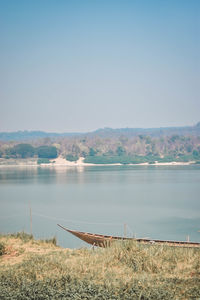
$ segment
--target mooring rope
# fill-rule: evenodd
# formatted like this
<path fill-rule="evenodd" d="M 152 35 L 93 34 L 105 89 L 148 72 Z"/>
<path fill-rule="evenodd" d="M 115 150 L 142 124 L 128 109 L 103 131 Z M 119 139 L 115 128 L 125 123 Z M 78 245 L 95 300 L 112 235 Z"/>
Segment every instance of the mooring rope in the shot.
<path fill-rule="evenodd" d="M 114 223 L 110 222 L 112 223 L 104 222 L 91 222 L 78 220 L 74 220 L 61 218 L 54 217 L 38 213 L 34 212 L 31 213 L 34 215 L 40 217 L 46 218 L 57 221 L 61 221 L 77 224 L 77 225 L 80 224 L 97 225 L 112 225 L 116 226 L 118 225 L 122 226 L 124 224 L 122 223 Z"/>
<path fill-rule="evenodd" d="M 125 224 L 121 222 L 92 222 L 80 220 L 74 219 L 68 219 L 57 217 L 55 217 L 43 214 L 33 211 L 32 210 L 32 215 L 38 217 L 47 219 L 57 221 L 55 222 L 61 221 L 65 223 L 69 223 L 74 224 L 78 226 L 80 224 L 93 225 L 97 225 L 114 226 L 119 226 L 121 227 Z M 15 214 L 17 215 L 4 216 L 0 216 L 0 220 L 1 218 L 6 219 L 11 219 L 17 217 L 28 217 L 28 215 L 24 215 L 20 214 L 19 215 Z M 128 224 L 126 224 L 127 226 L 128 231 L 129 231 L 131 236 L 134 236 L 134 234 L 132 230 Z"/>

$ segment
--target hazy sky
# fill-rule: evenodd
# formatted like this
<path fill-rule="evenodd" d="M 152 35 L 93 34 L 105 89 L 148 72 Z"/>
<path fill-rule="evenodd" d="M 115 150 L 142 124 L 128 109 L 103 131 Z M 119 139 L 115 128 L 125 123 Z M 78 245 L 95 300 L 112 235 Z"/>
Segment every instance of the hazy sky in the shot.
<path fill-rule="evenodd" d="M 33 130 L 39 130 L 63 132 L 82 131 L 90 131 L 101 127 L 151 127 L 192 125 L 200 121 L 200 0 L 161 0 L 157 1 L 151 0 L 104 0 L 53 0 L 0 0 L 0 131 Z"/>

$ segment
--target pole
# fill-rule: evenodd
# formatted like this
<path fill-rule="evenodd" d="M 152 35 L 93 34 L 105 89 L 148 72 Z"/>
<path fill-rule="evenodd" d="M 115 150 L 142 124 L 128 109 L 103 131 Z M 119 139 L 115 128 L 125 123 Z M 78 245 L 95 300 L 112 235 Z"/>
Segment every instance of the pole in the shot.
<path fill-rule="evenodd" d="M 124 236 L 126 239 L 127 235 L 127 225 L 128 224 L 124 223 Z"/>
<path fill-rule="evenodd" d="M 32 236 L 32 213 L 31 204 L 29 201 L 30 213 L 30 233 Z"/>

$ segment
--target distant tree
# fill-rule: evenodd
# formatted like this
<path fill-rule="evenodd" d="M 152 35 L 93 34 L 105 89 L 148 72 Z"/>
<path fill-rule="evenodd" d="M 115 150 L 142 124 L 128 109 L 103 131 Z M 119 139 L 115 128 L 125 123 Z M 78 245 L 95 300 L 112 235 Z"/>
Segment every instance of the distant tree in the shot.
<path fill-rule="evenodd" d="M 75 156 L 71 154 L 67 154 L 66 156 L 66 160 L 70 161 L 74 162 L 72 161 L 77 161 L 79 157 L 77 156 Z"/>
<path fill-rule="evenodd" d="M 80 148 L 77 144 L 73 144 L 72 147 L 72 152 L 75 156 L 79 156 L 80 152 L 81 152 Z"/>
<path fill-rule="evenodd" d="M 109 150 L 105 153 L 103 154 L 106 156 L 113 156 L 114 155 L 114 151 L 110 149 L 111 150 Z"/>
<path fill-rule="evenodd" d="M 139 135 L 139 137 L 142 141 L 145 137 L 144 135 Z"/>
<path fill-rule="evenodd" d="M 95 156 L 97 152 L 92 148 L 90 148 L 89 151 L 89 156 Z"/>
<path fill-rule="evenodd" d="M 170 142 L 175 142 L 175 141 L 180 139 L 179 135 L 172 135 L 170 139 L 172 141 Z"/>
<path fill-rule="evenodd" d="M 126 136 L 122 135 L 119 137 L 119 141 L 123 144 L 127 143 L 128 142 L 128 138 Z"/>
<path fill-rule="evenodd" d="M 48 145 L 48 147 L 51 143 L 51 138 L 49 137 L 44 137 L 43 139 L 43 143 L 44 145 Z"/>
<path fill-rule="evenodd" d="M 29 144 L 21 143 L 23 144 L 19 144 L 7 150 L 7 154 L 12 156 L 17 157 L 24 158 L 33 157 L 35 153 L 35 148 Z"/>
<path fill-rule="evenodd" d="M 39 158 L 47 158 L 51 159 L 56 158 L 58 154 L 57 152 L 57 148 L 53 146 L 41 146 L 37 148 L 37 153 Z"/>
<path fill-rule="evenodd" d="M 86 151 L 82 151 L 81 154 L 82 157 L 86 157 L 87 155 Z"/>
<path fill-rule="evenodd" d="M 155 141 L 152 141 L 151 144 L 152 153 L 154 153 L 155 155 L 156 147 Z"/>
<path fill-rule="evenodd" d="M 118 156 L 120 156 L 124 155 L 126 151 L 125 150 L 122 146 L 118 146 L 116 152 Z"/>
<path fill-rule="evenodd" d="M 193 150 L 192 154 L 193 154 L 194 157 L 198 157 L 199 156 L 199 152 L 197 150 Z"/>
<path fill-rule="evenodd" d="M 146 144 L 150 144 L 151 142 L 151 137 L 149 136 L 145 136 L 145 140 Z"/>
<path fill-rule="evenodd" d="M 192 145 L 188 144 L 187 146 L 186 144 L 186 150 L 188 153 L 192 152 Z"/>

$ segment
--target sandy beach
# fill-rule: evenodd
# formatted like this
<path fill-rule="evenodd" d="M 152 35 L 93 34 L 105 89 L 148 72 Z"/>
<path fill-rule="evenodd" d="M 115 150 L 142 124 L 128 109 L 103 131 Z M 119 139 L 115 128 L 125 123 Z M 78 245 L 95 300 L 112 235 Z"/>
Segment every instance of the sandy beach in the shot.
<path fill-rule="evenodd" d="M 11 159 L 9 160 L 0 159 L 0 167 L 52 167 L 56 167 L 54 168 L 61 167 L 74 167 L 95 166 L 119 166 L 124 164 L 119 163 L 107 164 L 103 164 L 85 163 L 84 161 L 84 157 L 80 157 L 77 161 L 72 162 L 67 160 L 60 156 L 58 158 L 50 160 L 50 163 L 46 164 L 42 164 L 38 165 L 36 159 L 34 160 Z M 195 161 L 190 161 L 188 162 L 156 162 L 153 164 L 149 164 L 148 162 L 136 164 L 127 164 L 125 165 L 132 166 L 183 166 L 187 166 L 195 163 Z"/>

